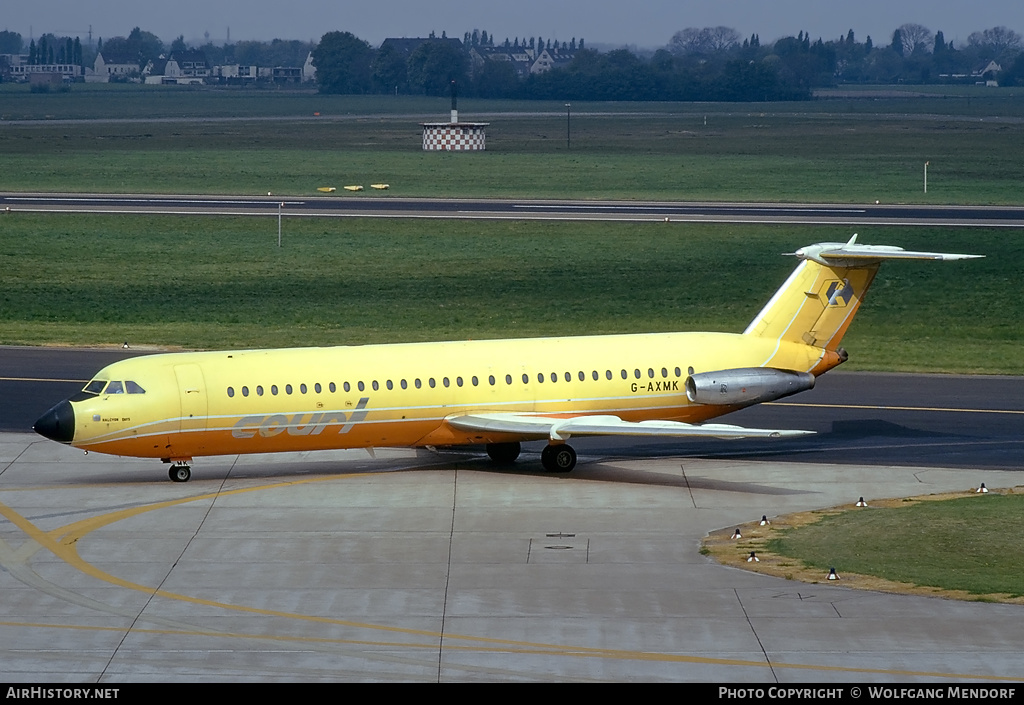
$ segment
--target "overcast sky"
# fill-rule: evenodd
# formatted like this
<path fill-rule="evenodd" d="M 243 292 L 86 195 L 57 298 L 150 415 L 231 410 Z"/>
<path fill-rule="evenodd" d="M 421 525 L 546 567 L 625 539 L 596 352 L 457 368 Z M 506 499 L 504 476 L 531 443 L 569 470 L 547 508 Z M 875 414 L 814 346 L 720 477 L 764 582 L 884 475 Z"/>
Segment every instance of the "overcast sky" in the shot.
<path fill-rule="evenodd" d="M 378 0 L 272 0 L 176 0 L 166 3 L 131 0 L 11 2 L 0 13 L 0 28 L 20 32 L 26 41 L 45 32 L 87 38 L 91 26 L 93 39 L 126 36 L 136 25 L 168 42 L 181 34 L 189 42 L 202 42 L 207 31 L 211 42 L 223 44 L 230 28 L 231 41 L 283 39 L 318 40 L 326 31 L 347 30 L 376 46 L 386 37 L 425 37 L 432 31 L 458 37 L 475 28 L 494 33 L 496 41 L 535 36 L 563 41 L 584 37 L 588 44 L 632 45 L 642 49 L 665 46 L 675 31 L 688 27 L 729 26 L 746 36 L 757 32 L 763 44 L 805 30 L 814 38 L 833 39 L 853 28 L 858 42 L 870 35 L 875 44 L 888 43 L 895 28 L 908 22 L 943 31 L 947 41 L 965 42 L 971 32 L 1003 25 L 1024 35 L 1024 0 L 983 0 L 979 2 L 955 2 L 951 0 L 612 0 Z"/>

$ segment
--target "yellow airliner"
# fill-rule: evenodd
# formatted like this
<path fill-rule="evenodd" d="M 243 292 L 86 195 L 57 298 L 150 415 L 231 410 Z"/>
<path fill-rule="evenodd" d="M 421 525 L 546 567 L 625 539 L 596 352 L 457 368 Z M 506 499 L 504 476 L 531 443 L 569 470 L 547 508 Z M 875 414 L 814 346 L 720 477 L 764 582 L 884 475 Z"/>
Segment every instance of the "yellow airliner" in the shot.
<path fill-rule="evenodd" d="M 508 463 L 518 458 L 522 441 L 548 440 L 540 459 L 546 470 L 566 473 L 576 465 L 576 453 L 566 441 L 573 436 L 622 435 L 734 438 L 798 436 L 808 431 L 747 428 L 705 421 L 753 404 L 777 399 L 814 387 L 815 378 L 848 358 L 840 343 L 882 261 L 894 259 L 955 260 L 979 256 L 908 251 L 892 246 L 858 245 L 855 234 L 848 243 L 821 243 L 796 250 L 800 264 L 743 333 L 672 333 L 162 354 L 124 360 L 105 367 L 79 393 L 53 407 L 33 427 L 44 437 L 87 450 L 125 456 L 159 458 L 170 465 L 170 479 L 187 482 L 196 456 L 351 448 L 485 445 L 492 460 Z"/>

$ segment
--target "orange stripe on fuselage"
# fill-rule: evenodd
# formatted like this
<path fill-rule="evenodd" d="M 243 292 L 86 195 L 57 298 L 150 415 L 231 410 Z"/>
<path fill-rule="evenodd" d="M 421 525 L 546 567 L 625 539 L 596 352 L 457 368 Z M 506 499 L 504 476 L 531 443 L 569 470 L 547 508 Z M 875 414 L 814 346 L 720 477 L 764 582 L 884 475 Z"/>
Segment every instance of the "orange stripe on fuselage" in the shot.
<path fill-rule="evenodd" d="M 87 450 L 123 456 L 158 458 L 322 450 L 369 447 L 403 447 L 497 443 L 521 440 L 523 435 L 493 432 L 469 432 L 453 429 L 440 418 L 424 419 L 359 420 L 343 434 L 344 424 L 327 425 L 318 433 L 296 433 L 297 428 L 266 425 L 246 426 L 241 434 L 237 428 L 184 431 L 172 434 L 158 432 L 151 435 L 128 435 L 78 446 Z M 694 406 L 633 409 L 615 409 L 616 415 L 626 421 L 637 422 L 656 419 L 698 423 L 734 410 L 739 407 Z M 583 414 L 536 414 L 548 418 L 574 418 Z M 221 419 L 210 419 L 213 424 Z"/>

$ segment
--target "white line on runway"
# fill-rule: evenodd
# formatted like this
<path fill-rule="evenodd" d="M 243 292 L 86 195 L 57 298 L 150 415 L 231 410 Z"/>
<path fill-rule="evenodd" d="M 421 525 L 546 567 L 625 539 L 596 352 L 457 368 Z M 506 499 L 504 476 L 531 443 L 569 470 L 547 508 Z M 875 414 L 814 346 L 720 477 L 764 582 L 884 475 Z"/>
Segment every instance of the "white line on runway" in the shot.
<path fill-rule="evenodd" d="M 579 205 L 569 204 L 564 205 L 550 204 L 513 204 L 514 208 L 530 209 L 587 210 L 628 210 L 651 211 L 669 211 L 676 212 L 680 211 L 705 210 L 717 211 L 734 210 L 756 212 L 789 213 L 814 213 L 859 214 L 866 213 L 866 209 L 855 209 L 851 208 L 841 209 L 767 207 L 749 206 L 719 206 L 703 207 L 679 205 L 675 206 L 610 205 L 591 205 L 583 204 Z"/>

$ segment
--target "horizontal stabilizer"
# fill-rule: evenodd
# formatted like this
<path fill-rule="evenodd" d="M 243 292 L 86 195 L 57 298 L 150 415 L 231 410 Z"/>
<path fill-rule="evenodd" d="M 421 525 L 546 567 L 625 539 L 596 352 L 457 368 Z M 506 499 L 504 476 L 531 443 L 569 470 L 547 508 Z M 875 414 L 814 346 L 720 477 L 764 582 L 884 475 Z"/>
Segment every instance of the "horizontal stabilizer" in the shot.
<path fill-rule="evenodd" d="M 808 259 L 827 266 L 847 266 L 880 262 L 886 260 L 924 260 L 947 261 L 980 258 L 985 255 L 960 254 L 922 251 L 909 251 L 899 247 L 884 245 L 860 245 L 856 243 L 856 234 L 846 243 L 820 243 L 804 247 L 791 254 L 803 259 Z"/>
<path fill-rule="evenodd" d="M 656 420 L 637 422 L 627 422 L 614 415 L 589 415 L 566 418 L 556 418 L 527 414 L 505 413 L 485 413 L 465 415 L 449 418 L 446 423 L 457 429 L 465 431 L 518 434 L 530 438 L 563 441 L 573 436 L 594 436 L 617 435 L 678 437 L 705 437 L 725 439 L 738 438 L 777 438 L 810 435 L 814 431 L 746 428 L 727 424 L 690 424 L 678 422 Z"/>
<path fill-rule="evenodd" d="M 891 245 L 860 245 L 855 233 L 847 243 L 827 242 L 805 246 L 790 254 L 802 260 L 788 279 L 747 327 L 744 334 L 817 348 L 822 351 L 817 365 L 809 370 L 817 376 L 845 360 L 846 354 L 839 345 L 883 262 L 889 260 L 953 261 L 983 257 L 979 255 L 907 250 Z M 788 358 L 782 355 L 765 359 L 761 366 L 785 368 Z"/>

